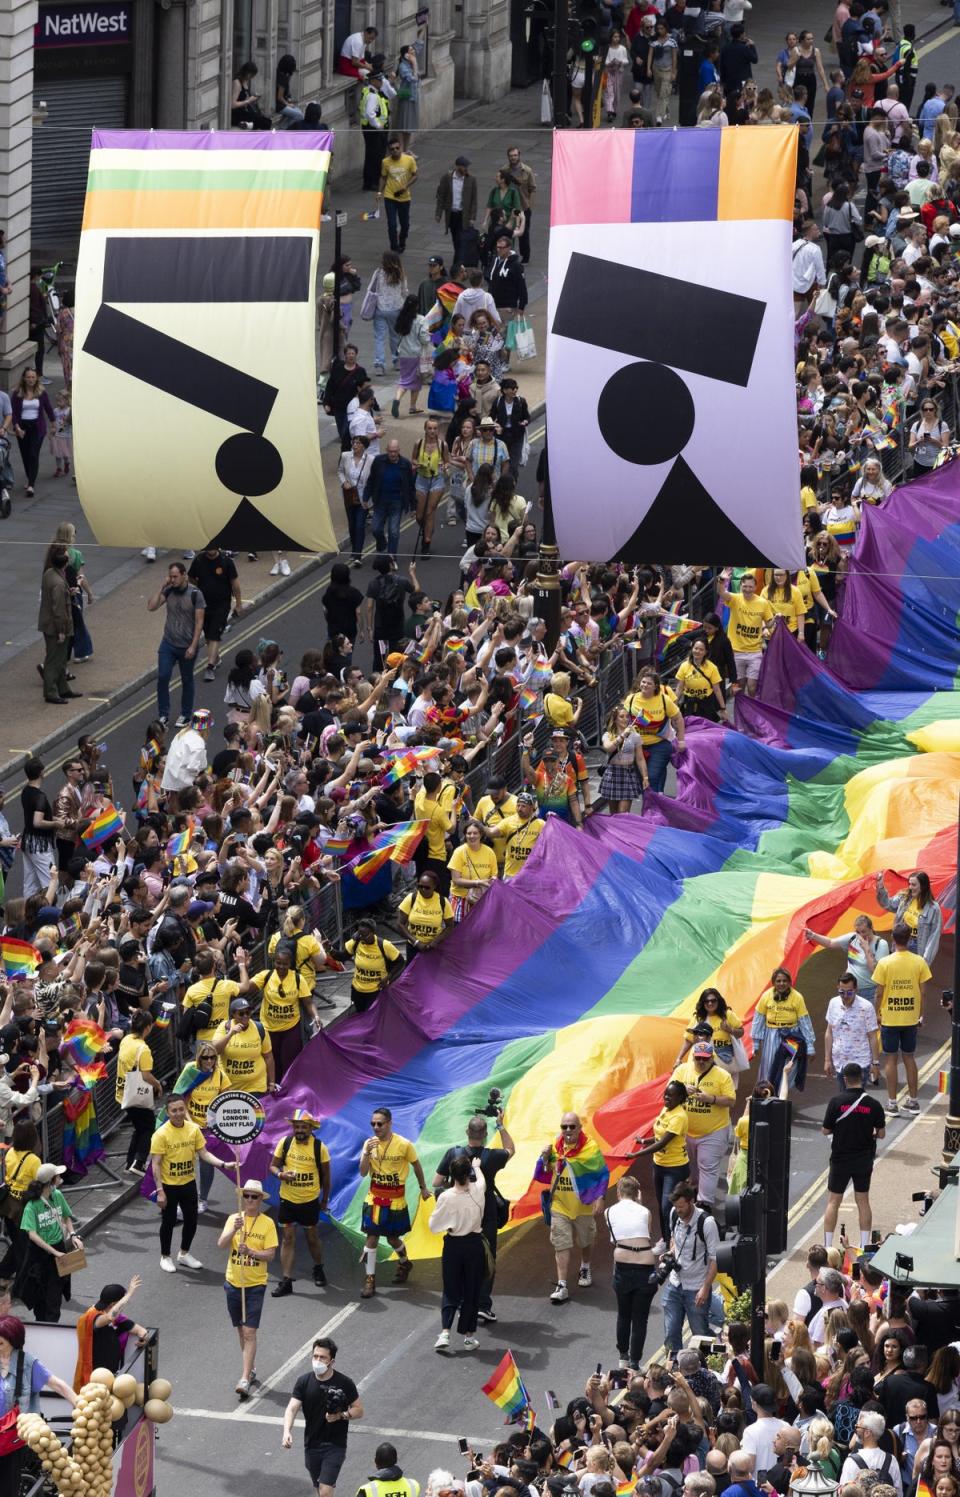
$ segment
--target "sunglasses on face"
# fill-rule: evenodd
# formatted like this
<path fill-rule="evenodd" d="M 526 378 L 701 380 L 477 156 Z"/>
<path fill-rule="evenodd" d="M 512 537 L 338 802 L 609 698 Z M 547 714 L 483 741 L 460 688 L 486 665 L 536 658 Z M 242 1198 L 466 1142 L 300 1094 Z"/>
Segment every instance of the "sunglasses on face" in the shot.
<path fill-rule="evenodd" d="M 246 1200 L 260 1201 L 261 1197 L 258 1193 L 242 1192 L 242 1198 Z"/>
<path fill-rule="evenodd" d="M 371 1127 L 377 1129 L 385 1127 L 386 1123 L 383 1121 L 379 1121 L 371 1120 Z"/>

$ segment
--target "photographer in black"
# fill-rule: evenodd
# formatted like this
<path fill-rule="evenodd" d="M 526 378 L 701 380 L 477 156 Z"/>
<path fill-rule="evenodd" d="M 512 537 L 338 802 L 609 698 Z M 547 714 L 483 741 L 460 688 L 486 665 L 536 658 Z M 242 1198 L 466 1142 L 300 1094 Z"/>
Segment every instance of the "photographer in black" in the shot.
<path fill-rule="evenodd" d="M 435 1195 L 451 1186 L 450 1168 L 455 1157 L 466 1155 L 478 1164 L 486 1186 L 481 1230 L 490 1248 L 494 1266 L 496 1262 L 498 1228 L 506 1224 L 509 1205 L 496 1189 L 495 1178 L 514 1155 L 515 1145 L 504 1124 L 500 1095 L 499 1090 L 488 1099 L 487 1114 L 495 1118 L 501 1144 L 499 1148 L 487 1148 L 488 1125 L 485 1115 L 477 1114 L 467 1123 L 466 1142 L 448 1148 L 439 1161 L 431 1187 Z M 492 1303 L 493 1273 L 482 1285 L 478 1315 L 480 1321 L 495 1322 L 497 1317 Z"/>
<path fill-rule="evenodd" d="M 334 1369 L 338 1347 L 329 1337 L 318 1337 L 312 1346 L 312 1370 L 297 1379 L 284 1414 L 282 1444 L 284 1449 L 292 1448 L 294 1420 L 302 1408 L 305 1422 L 305 1464 L 319 1497 L 333 1497 L 339 1473 L 346 1457 L 348 1423 L 363 1417 L 363 1409 L 355 1382 Z"/>

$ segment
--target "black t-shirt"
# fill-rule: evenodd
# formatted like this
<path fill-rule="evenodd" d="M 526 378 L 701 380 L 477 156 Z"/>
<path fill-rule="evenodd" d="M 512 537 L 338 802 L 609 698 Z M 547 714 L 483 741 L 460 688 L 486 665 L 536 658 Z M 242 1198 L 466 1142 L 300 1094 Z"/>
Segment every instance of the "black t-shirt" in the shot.
<path fill-rule="evenodd" d="M 883 1379 L 876 1393 L 877 1398 L 883 1406 L 886 1420 L 889 1428 L 906 1421 L 906 1404 L 913 1399 L 925 1400 L 931 1420 L 937 1420 L 939 1416 L 939 1405 L 936 1391 L 932 1385 L 912 1371 L 900 1370 Z"/>
<path fill-rule="evenodd" d="M 874 1156 L 876 1146 L 875 1131 L 885 1127 L 885 1114 L 879 1102 L 865 1091 L 846 1090 L 830 1098 L 828 1103 L 822 1127 L 832 1133 L 831 1156 L 835 1158 L 863 1155 Z"/>
<path fill-rule="evenodd" d="M 224 748 L 214 758 L 212 764 L 212 771 L 215 778 L 220 779 L 227 777 L 236 766 L 240 753 L 237 748 Z"/>
<path fill-rule="evenodd" d="M 305 1422 L 305 1446 L 309 1448 L 327 1444 L 346 1447 L 349 1421 L 340 1419 L 327 1423 L 326 1412 L 343 1412 L 358 1400 L 359 1394 L 356 1384 L 349 1378 L 334 1369 L 326 1379 L 318 1379 L 312 1370 L 300 1377 L 295 1383 L 292 1396 L 301 1403 Z M 329 1393 L 334 1387 L 342 1390 L 343 1396 L 332 1407 L 329 1403 Z"/>
<path fill-rule="evenodd" d="M 46 820 L 53 820 L 50 803 L 43 791 L 28 784 L 23 789 L 20 796 L 23 815 L 23 831 L 21 845 L 25 851 L 36 851 L 50 846 L 54 833 L 50 831 L 32 829 L 33 818 L 35 814 Z"/>
<path fill-rule="evenodd" d="M 94 1327 L 92 1339 L 93 1366 L 106 1368 L 114 1373 L 118 1372 L 122 1364 L 123 1354 L 120 1338 L 121 1334 L 130 1332 L 133 1327 L 133 1322 L 121 1316 L 112 1323 L 98 1328 Z"/>
<path fill-rule="evenodd" d="M 374 624 L 374 638 L 389 641 L 399 640 L 403 637 L 405 600 L 414 590 L 410 581 L 393 573 L 375 576 L 368 585 L 366 596 L 375 601 Z M 382 601 L 385 588 L 389 601 Z"/>
<path fill-rule="evenodd" d="M 222 552 L 212 559 L 204 552 L 199 552 L 189 567 L 188 578 L 200 588 L 208 607 L 215 607 L 229 605 L 232 594 L 231 583 L 239 577 L 234 561 Z"/>
<path fill-rule="evenodd" d="M 118 982 L 114 992 L 118 1007 L 121 1013 L 127 1016 L 139 1007 L 138 998 L 146 993 L 149 981 L 146 963 L 120 961 Z"/>
<path fill-rule="evenodd" d="M 329 638 L 342 633 L 354 640 L 358 631 L 357 611 L 363 602 L 363 594 L 352 585 L 331 583 L 324 592 L 321 600 L 325 612 Z"/>
<path fill-rule="evenodd" d="M 317 704 L 312 709 L 302 714 L 299 732 L 302 738 L 314 737 L 319 739 L 325 729 L 333 725 L 335 720 L 332 714 L 325 708 Z M 315 702 L 317 700 L 308 695 L 300 701 L 308 699 Z"/>
<path fill-rule="evenodd" d="M 913 1294 L 908 1301 L 909 1317 L 915 1328 L 918 1341 L 927 1347 L 930 1354 L 960 1337 L 960 1298 L 954 1297 L 944 1300 L 924 1300 Z"/>
<path fill-rule="evenodd" d="M 450 1180 L 450 1169 L 454 1158 L 463 1155 L 469 1155 L 474 1161 L 478 1161 L 486 1184 L 482 1228 L 486 1232 L 496 1230 L 496 1203 L 494 1193 L 495 1175 L 509 1163 L 510 1155 L 502 1149 L 472 1146 L 461 1144 L 448 1149 L 438 1163 L 436 1173 Z"/>

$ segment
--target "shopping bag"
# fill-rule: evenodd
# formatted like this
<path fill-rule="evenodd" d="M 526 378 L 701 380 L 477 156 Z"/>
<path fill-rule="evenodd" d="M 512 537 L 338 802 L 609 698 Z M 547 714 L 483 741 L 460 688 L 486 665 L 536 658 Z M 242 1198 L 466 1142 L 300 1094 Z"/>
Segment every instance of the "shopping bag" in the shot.
<path fill-rule="evenodd" d="M 504 334 L 504 348 L 512 352 L 516 347 L 516 339 L 518 323 L 518 319 L 514 318 L 507 323 Z"/>
<path fill-rule="evenodd" d="M 540 125 L 551 125 L 553 121 L 553 107 L 551 90 L 549 81 L 544 79 L 542 85 L 540 111 Z"/>
<path fill-rule="evenodd" d="M 526 318 L 520 317 L 510 325 L 515 327 L 514 340 L 514 349 L 518 360 L 523 361 L 535 358 L 537 351 L 534 330 Z"/>

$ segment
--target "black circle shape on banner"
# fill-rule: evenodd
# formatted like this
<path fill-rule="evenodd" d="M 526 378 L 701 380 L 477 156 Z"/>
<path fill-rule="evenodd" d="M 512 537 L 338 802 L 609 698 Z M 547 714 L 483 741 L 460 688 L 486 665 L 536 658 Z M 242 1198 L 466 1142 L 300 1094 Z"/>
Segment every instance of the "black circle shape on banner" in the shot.
<path fill-rule="evenodd" d="M 242 496 L 258 496 L 272 492 L 279 484 L 283 475 L 283 462 L 279 452 L 269 440 L 252 432 L 238 432 L 226 439 L 218 450 L 215 463 L 217 476 L 228 490 Z"/>
<path fill-rule="evenodd" d="M 669 367 L 653 362 L 639 362 L 624 366 L 609 379 L 602 390 L 598 406 L 598 422 L 605 442 L 622 459 L 633 464 L 653 466 L 674 458 L 683 450 L 694 430 L 695 410 L 692 396 L 682 379 Z"/>

